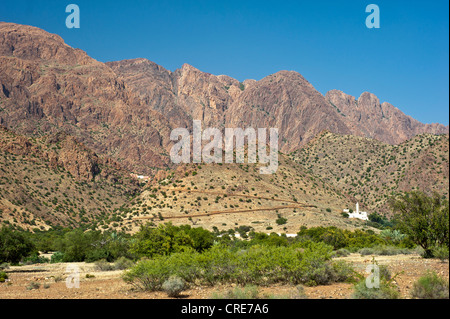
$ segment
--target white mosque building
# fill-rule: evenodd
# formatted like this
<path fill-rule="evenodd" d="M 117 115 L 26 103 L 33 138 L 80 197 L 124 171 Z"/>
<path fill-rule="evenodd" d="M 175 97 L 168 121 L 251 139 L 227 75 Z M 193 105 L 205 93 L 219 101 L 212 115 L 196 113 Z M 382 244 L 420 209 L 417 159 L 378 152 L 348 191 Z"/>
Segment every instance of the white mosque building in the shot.
<path fill-rule="evenodd" d="M 367 212 L 360 212 L 359 209 L 359 203 L 356 203 L 356 211 L 352 213 L 351 214 L 349 209 L 344 209 L 343 212 L 347 213 L 349 216 L 349 218 L 357 218 L 359 219 L 368 221 L 369 220 Z"/>

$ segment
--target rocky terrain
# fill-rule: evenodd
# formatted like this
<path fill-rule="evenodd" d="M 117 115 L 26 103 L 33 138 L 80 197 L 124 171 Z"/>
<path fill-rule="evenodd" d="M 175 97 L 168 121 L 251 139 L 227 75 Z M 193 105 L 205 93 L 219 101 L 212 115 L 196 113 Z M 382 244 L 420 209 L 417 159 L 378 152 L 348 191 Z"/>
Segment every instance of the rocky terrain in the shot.
<path fill-rule="evenodd" d="M 247 80 L 242 83 L 225 75 L 217 76 L 203 72 L 187 64 L 172 72 L 145 59 L 129 60 L 104 64 L 91 58 L 83 50 L 71 48 L 58 36 L 34 27 L 2 22 L 0 28 L 0 124 L 19 133 L 34 136 L 60 131 L 74 136 L 97 153 L 114 159 L 130 170 L 149 175 L 159 168 L 170 166 L 168 155 L 171 146 L 170 131 L 177 127 L 191 127 L 193 119 L 202 120 L 204 127 L 278 127 L 280 135 L 280 151 L 287 152 L 296 151 L 324 129 L 341 134 L 351 134 L 374 138 L 387 143 L 396 144 L 421 133 L 439 134 L 448 132 L 448 127 L 437 124 L 427 125 L 414 120 L 388 103 L 381 103 L 373 94 L 365 93 L 357 100 L 337 91 L 331 91 L 325 97 L 297 72 L 283 71 L 270 75 L 259 81 Z"/>
<path fill-rule="evenodd" d="M 70 136 L 63 133 L 59 133 L 35 139 L 25 138 L 0 126 L 0 217 L 4 223 L 16 225 L 25 229 L 47 229 L 54 225 L 78 227 L 77 225 L 107 220 L 114 217 L 116 211 L 123 205 L 127 205 L 129 198 L 133 197 L 139 189 L 138 182 L 130 177 L 128 173 L 112 160 L 102 158 Z"/>
<path fill-rule="evenodd" d="M 392 196 L 406 191 L 419 190 L 430 194 L 434 191 L 449 199 L 449 135 L 440 135 L 422 134 L 400 144 L 392 145 L 380 142 L 376 140 L 349 135 L 343 136 L 324 131 L 314 139 L 304 148 L 291 154 L 291 158 L 300 163 L 306 171 L 316 176 L 321 176 L 323 180 L 339 189 L 344 193 L 354 196 L 369 212 L 390 213 L 388 199 Z"/>
<path fill-rule="evenodd" d="M 343 193 L 318 177 L 308 174 L 302 167 L 285 156 L 279 158 L 280 166 L 274 175 L 260 175 L 257 165 L 237 164 L 191 165 L 179 166 L 176 171 L 164 174 L 153 180 L 138 198 L 133 199 L 129 214 L 124 217 L 123 223 L 128 230 L 137 230 L 140 224 L 150 222 L 156 224 L 170 222 L 176 225 L 189 224 L 209 229 L 229 230 L 247 226 L 258 232 L 297 233 L 300 226 L 336 226 L 346 229 L 354 229 L 367 227 L 362 221 L 345 219 L 341 214 L 343 208 L 353 206 L 354 198 Z"/>
<path fill-rule="evenodd" d="M 345 118 L 346 123 L 350 130 L 352 135 L 372 138 L 390 144 L 399 144 L 419 134 L 425 133 L 440 134 L 448 134 L 448 127 L 438 123 L 430 124 L 424 124 L 405 114 L 391 104 L 386 102 L 380 103 L 380 101 L 374 94 L 367 92 L 362 93 L 358 100 L 354 97 L 337 90 L 328 91 L 325 97 L 327 100 L 336 110 L 341 115 Z"/>
<path fill-rule="evenodd" d="M 75 137 L 99 154 L 109 156 L 130 169 L 147 166 L 147 172 L 152 167 L 162 166 L 164 162 L 160 154 L 164 153 L 162 136 L 169 136 L 168 124 L 166 119 L 158 113 L 146 107 L 138 97 L 131 92 L 109 67 L 87 56 L 85 52 L 70 47 L 58 36 L 33 27 L 0 22 L 0 124 L 19 133 L 31 136 L 35 136 L 62 131 Z"/>

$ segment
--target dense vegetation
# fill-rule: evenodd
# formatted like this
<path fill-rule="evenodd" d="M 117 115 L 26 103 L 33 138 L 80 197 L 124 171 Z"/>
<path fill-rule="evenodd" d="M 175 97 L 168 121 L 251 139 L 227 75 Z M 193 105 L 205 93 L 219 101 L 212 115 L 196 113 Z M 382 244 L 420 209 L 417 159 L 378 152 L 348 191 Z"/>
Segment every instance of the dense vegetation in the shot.
<path fill-rule="evenodd" d="M 217 244 L 210 249 L 202 253 L 190 250 L 144 260 L 123 275 L 125 280 L 141 289 L 152 290 L 161 290 L 163 283 L 173 276 L 178 276 L 188 283 L 193 283 L 207 285 L 214 285 L 218 283 L 226 283 L 266 285 L 277 283 L 281 283 L 315 285 L 348 280 L 352 278 L 354 271 L 345 263 L 331 261 L 332 248 L 326 244 L 307 241 L 290 245 L 286 247 L 253 245 L 247 249 L 234 250 L 223 244 Z"/>
<path fill-rule="evenodd" d="M 194 228 L 188 225 L 176 226 L 168 223 L 155 226 L 152 222 L 142 227 L 134 236 L 123 232 L 102 231 L 83 228 L 73 229 L 55 227 L 48 231 L 23 232 L 13 231 L 9 226 L 0 229 L 0 262 L 18 263 L 36 255 L 38 251 L 44 252 L 57 251 L 52 261 L 77 262 L 84 261 L 91 262 L 104 259 L 110 263 L 122 257 L 134 260 L 138 260 L 144 257 L 149 258 L 194 251 L 199 254 L 205 254 L 215 246 L 219 245 L 231 251 L 247 250 L 254 246 L 265 247 L 297 247 L 306 243 L 323 243 L 339 254 L 345 251 L 352 252 L 390 254 L 389 250 L 397 250 L 402 253 L 417 246 L 423 247 L 425 257 L 435 256 L 443 259 L 448 258 L 449 234 L 449 202 L 436 195 L 429 197 L 422 193 L 412 192 L 392 201 L 392 207 L 397 213 L 394 223 L 372 215 L 371 224 L 376 223 L 382 230 L 379 234 L 369 230 L 358 230 L 352 231 L 340 229 L 336 227 L 321 227 L 307 228 L 303 225 L 295 238 L 288 238 L 284 235 L 260 233 L 253 232 L 251 227 L 240 226 L 234 230 L 220 231 L 216 228 L 212 232 L 199 227 Z M 235 238 L 236 231 L 246 240 Z M 39 261 L 35 256 L 32 260 Z"/>
<path fill-rule="evenodd" d="M 400 230 L 411 238 L 411 240 L 422 247 L 425 251 L 425 257 L 433 257 L 433 249 L 444 246 L 449 247 L 449 202 L 436 193 L 432 196 L 428 196 L 421 192 L 413 191 L 415 192 L 408 193 L 393 201 L 392 206 L 396 213 L 395 217 L 398 222 L 398 226 Z"/>

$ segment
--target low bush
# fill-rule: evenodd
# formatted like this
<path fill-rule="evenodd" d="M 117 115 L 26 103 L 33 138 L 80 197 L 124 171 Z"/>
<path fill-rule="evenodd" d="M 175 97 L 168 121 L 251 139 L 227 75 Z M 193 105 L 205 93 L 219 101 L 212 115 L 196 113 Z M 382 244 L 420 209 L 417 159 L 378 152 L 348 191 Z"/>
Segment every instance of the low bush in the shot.
<path fill-rule="evenodd" d="M 441 246 L 434 248 L 432 253 L 434 257 L 439 259 L 442 261 L 448 260 L 449 258 L 449 248 L 446 246 Z"/>
<path fill-rule="evenodd" d="M 23 259 L 22 262 L 23 264 L 28 265 L 34 264 L 49 263 L 50 261 L 50 259 L 39 255 L 40 254 L 35 252 L 30 256 Z"/>
<path fill-rule="evenodd" d="M 130 268 L 134 265 L 134 262 L 132 260 L 128 259 L 125 257 L 121 257 L 115 261 L 114 264 L 114 269 L 117 270 L 124 270 Z"/>
<path fill-rule="evenodd" d="M 193 250 L 142 260 L 124 274 L 123 279 L 137 288 L 152 291 L 161 290 L 163 283 L 170 277 L 176 275 L 183 279 L 188 283 L 211 285 L 219 283 L 233 283 L 241 285 L 268 285 L 278 283 L 295 284 L 318 285 L 347 280 L 353 276 L 353 270 L 344 262 L 335 263 L 331 261 L 332 248 L 322 243 L 307 242 L 287 247 L 265 246 L 254 245 L 246 249 L 233 251 L 221 245 L 217 245 L 201 254 Z"/>
<path fill-rule="evenodd" d="M 38 289 L 40 288 L 40 284 L 36 282 L 32 281 L 26 288 L 27 290 L 31 290 Z"/>
<path fill-rule="evenodd" d="M 421 299 L 449 299 L 449 282 L 443 278 L 439 276 L 434 272 L 428 272 L 427 274 L 420 278 L 414 283 L 411 295 L 412 298 Z"/>
<path fill-rule="evenodd" d="M 413 249 L 403 248 L 391 246 L 374 246 L 376 247 L 367 248 L 363 248 L 359 250 L 357 252 L 363 256 L 371 255 L 388 256 L 392 256 L 402 254 L 412 254 L 417 253 L 417 250 Z"/>
<path fill-rule="evenodd" d="M 336 250 L 343 248 L 357 248 L 355 249 L 367 247 L 380 246 L 388 244 L 386 240 L 377 235 L 367 231 L 358 230 L 352 231 L 342 229 L 332 226 L 328 227 L 316 227 L 310 228 L 302 227 L 298 233 L 298 240 L 305 239 L 309 239 L 318 242 L 322 242 L 331 246 Z"/>
<path fill-rule="evenodd" d="M 95 268 L 100 271 L 110 271 L 115 270 L 114 265 L 114 264 L 108 262 L 104 259 L 100 260 L 95 262 Z"/>
<path fill-rule="evenodd" d="M 177 276 L 172 276 L 164 282 L 162 286 L 162 290 L 166 292 L 169 297 L 175 297 L 175 298 L 179 297 L 182 292 L 186 290 L 187 286 L 184 280 L 181 278 Z"/>
<path fill-rule="evenodd" d="M 383 265 L 379 265 L 374 258 L 373 261 L 373 265 L 376 265 L 379 269 L 379 287 L 368 287 L 366 278 L 362 278 L 355 284 L 354 289 L 352 296 L 353 299 L 400 299 L 400 294 L 397 286 L 393 284 L 393 278 L 387 266 Z"/>
<path fill-rule="evenodd" d="M 10 265 L 8 264 L 10 263 L 6 263 L 7 262 L 3 263 L 0 263 L 0 271 L 8 269 Z"/>
<path fill-rule="evenodd" d="M 342 248 L 337 250 L 333 253 L 333 257 L 346 257 L 350 255 L 350 251 L 344 248 Z"/>
<path fill-rule="evenodd" d="M 368 288 L 366 284 L 365 280 L 362 280 L 355 285 L 354 290 L 352 297 L 354 299 L 399 299 L 400 295 L 397 288 L 391 284 L 385 281 L 380 282 L 380 288 Z"/>
<path fill-rule="evenodd" d="M 214 299 L 248 299 L 246 300 L 255 299 L 261 299 L 259 289 L 257 286 L 253 285 L 249 285 L 242 288 L 238 287 L 229 290 L 224 293 L 218 293 L 216 292 L 212 294 L 211 298 Z"/>
<path fill-rule="evenodd" d="M 0 271 L 0 282 L 5 282 L 8 277 L 7 273 L 3 271 Z"/>
<path fill-rule="evenodd" d="M 53 253 L 50 260 L 50 263 L 59 263 L 63 262 L 64 258 L 64 254 L 63 253 L 58 251 L 58 252 Z"/>

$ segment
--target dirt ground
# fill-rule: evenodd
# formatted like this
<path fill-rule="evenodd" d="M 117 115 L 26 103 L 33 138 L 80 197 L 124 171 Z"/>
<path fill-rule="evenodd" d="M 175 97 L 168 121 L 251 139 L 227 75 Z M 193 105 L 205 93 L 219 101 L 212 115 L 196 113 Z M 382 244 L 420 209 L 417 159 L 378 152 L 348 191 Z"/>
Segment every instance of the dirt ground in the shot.
<path fill-rule="evenodd" d="M 98 271 L 93 263 L 71 263 L 70 265 L 78 267 L 80 275 L 80 283 L 79 288 L 67 288 L 66 279 L 71 273 L 70 269 L 66 269 L 69 264 L 61 263 L 59 264 L 47 264 L 20 266 L 13 266 L 6 270 L 9 277 L 8 281 L 0 284 L 0 299 L 169 299 L 164 292 L 145 292 L 133 290 L 131 286 L 125 283 L 121 278 L 122 271 Z M 424 259 L 417 255 L 398 255 L 396 256 L 375 256 L 379 265 L 387 265 L 393 275 L 399 274 L 394 281 L 399 287 L 402 298 L 409 298 L 410 290 L 415 281 L 429 270 L 433 270 L 448 280 L 449 276 L 449 262 L 442 262 L 436 259 Z M 345 299 L 350 298 L 353 290 L 353 285 L 348 283 L 339 283 L 330 285 L 313 287 L 305 287 L 305 293 L 309 299 Z M 210 299 L 214 293 L 223 293 L 232 288 L 229 284 L 212 287 L 193 287 L 185 292 L 183 297 L 190 299 Z M 273 286 L 260 288 L 260 296 L 268 295 L 286 298 L 295 294 L 296 288 L 288 285 L 277 285 Z M 335 258 L 339 260 L 344 260 L 351 263 L 357 271 L 364 273 L 366 268 L 372 261 L 372 256 L 361 256 L 357 254 L 353 254 L 347 257 Z M 38 289 L 27 289 L 32 281 L 41 284 Z"/>

